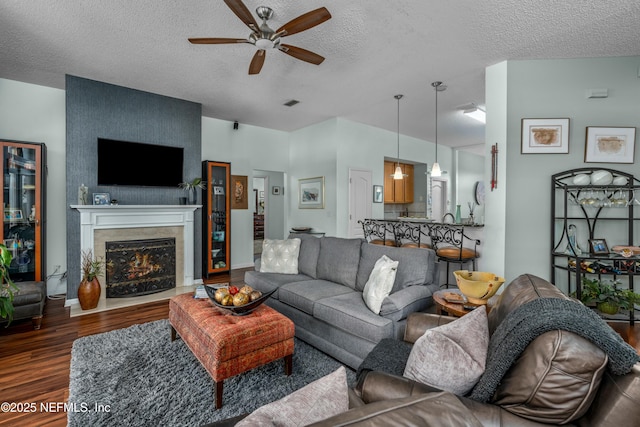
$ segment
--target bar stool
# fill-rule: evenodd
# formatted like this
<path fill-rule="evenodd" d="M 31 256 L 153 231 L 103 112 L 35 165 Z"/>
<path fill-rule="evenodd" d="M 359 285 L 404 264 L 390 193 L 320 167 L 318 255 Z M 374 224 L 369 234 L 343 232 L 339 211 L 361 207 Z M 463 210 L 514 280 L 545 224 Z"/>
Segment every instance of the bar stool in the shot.
<path fill-rule="evenodd" d="M 389 246 L 396 246 L 396 242 L 393 228 L 387 221 L 367 219 L 359 221 L 363 226 L 364 237 L 368 243 Z"/>
<path fill-rule="evenodd" d="M 393 225 L 395 238 L 397 245 L 401 247 L 416 248 L 431 248 L 429 241 L 429 234 L 424 232 L 424 224 L 414 223 L 416 222 L 399 221 Z"/>
<path fill-rule="evenodd" d="M 449 277 L 450 263 L 459 264 L 462 270 L 466 264 L 472 263 L 472 271 L 476 270 L 476 260 L 478 256 L 477 247 L 480 243 L 480 239 L 472 239 L 464 234 L 464 226 L 460 225 L 454 225 L 439 224 L 430 226 L 430 232 L 431 242 L 434 248 L 438 261 L 446 262 L 446 276 L 445 283 L 439 287 L 449 288 Z M 464 246 L 465 241 L 473 243 L 473 248 Z"/>

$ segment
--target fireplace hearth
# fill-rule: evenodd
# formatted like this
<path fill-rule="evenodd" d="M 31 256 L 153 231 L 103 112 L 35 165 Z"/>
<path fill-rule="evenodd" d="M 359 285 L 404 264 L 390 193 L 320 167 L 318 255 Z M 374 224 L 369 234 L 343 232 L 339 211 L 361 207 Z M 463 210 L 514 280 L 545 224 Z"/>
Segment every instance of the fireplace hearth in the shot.
<path fill-rule="evenodd" d="M 106 264 L 106 298 L 118 298 L 140 296 L 164 291 L 176 287 L 176 245 L 175 238 L 152 239 L 117 241 L 109 241 L 105 242 Z"/>

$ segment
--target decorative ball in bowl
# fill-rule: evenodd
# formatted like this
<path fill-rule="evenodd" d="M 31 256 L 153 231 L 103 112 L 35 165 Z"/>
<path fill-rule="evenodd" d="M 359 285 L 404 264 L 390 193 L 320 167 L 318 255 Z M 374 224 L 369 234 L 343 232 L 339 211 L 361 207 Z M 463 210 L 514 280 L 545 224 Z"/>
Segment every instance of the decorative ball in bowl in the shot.
<path fill-rule="evenodd" d="M 206 285 L 204 287 L 210 300 L 216 307 L 229 312 L 234 315 L 247 315 L 256 309 L 274 293 L 275 289 L 269 292 L 263 294 L 259 291 L 254 290 L 247 285 L 244 286 L 239 289 L 234 286 L 229 286 L 217 287 Z"/>
<path fill-rule="evenodd" d="M 483 305 L 487 304 L 488 299 L 490 299 L 504 283 L 505 279 L 489 272 L 482 272 L 463 270 L 453 271 L 458 287 L 462 294 L 466 296 L 469 302 L 474 304 Z"/>

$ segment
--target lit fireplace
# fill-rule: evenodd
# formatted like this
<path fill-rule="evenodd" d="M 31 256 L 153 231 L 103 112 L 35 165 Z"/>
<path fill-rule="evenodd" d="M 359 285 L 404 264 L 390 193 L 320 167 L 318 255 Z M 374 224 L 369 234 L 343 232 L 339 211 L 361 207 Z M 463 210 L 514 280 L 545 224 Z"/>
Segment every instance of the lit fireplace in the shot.
<path fill-rule="evenodd" d="M 176 247 L 175 238 L 153 239 L 118 241 L 109 241 L 105 242 L 106 262 L 106 298 L 117 298 L 137 296 L 160 292 L 176 287 Z"/>

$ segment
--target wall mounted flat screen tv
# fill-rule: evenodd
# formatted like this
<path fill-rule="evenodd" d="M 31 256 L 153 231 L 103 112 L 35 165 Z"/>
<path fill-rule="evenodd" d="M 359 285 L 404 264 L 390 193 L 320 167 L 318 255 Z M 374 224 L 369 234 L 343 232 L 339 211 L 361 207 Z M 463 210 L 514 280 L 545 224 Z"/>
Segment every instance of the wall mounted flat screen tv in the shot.
<path fill-rule="evenodd" d="M 180 147 L 121 141 L 102 138 L 97 139 L 97 185 L 106 185 L 165 187 L 177 187 L 183 180 L 183 171 L 184 149 Z"/>

